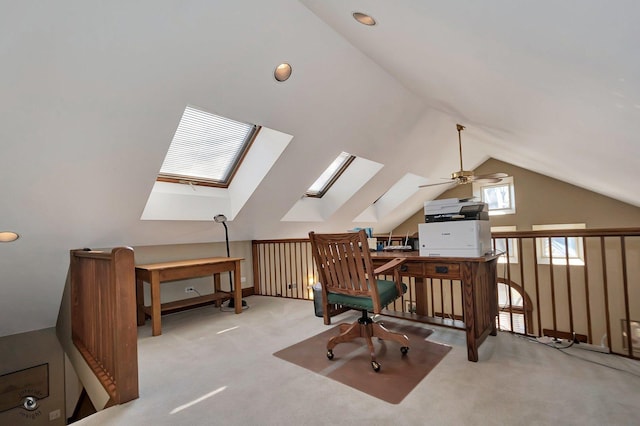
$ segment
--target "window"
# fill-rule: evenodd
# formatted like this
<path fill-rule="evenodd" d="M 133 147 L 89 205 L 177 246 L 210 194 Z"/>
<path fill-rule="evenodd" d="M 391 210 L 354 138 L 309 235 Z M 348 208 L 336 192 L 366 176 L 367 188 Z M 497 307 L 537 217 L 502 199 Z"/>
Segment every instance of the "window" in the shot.
<path fill-rule="evenodd" d="M 310 187 L 305 194 L 308 197 L 314 197 L 321 198 L 347 168 L 356 157 L 346 152 L 342 152 Z"/>
<path fill-rule="evenodd" d="M 543 237 L 541 238 L 536 238 L 537 262 L 543 264 L 550 264 L 552 259 L 553 265 L 567 265 L 567 257 L 570 265 L 584 265 L 584 255 L 583 242 L 582 238 L 576 237 Z M 552 225 L 533 225 L 531 230 L 551 230 L 586 229 L 586 224 L 556 224 Z"/>
<path fill-rule="evenodd" d="M 510 331 L 521 334 L 530 334 L 533 330 L 532 326 L 533 314 L 532 316 L 533 307 L 529 295 L 524 292 L 522 287 L 514 282 L 510 282 L 504 278 L 498 278 L 498 283 L 497 287 L 498 293 L 498 306 L 499 314 L 497 318 L 497 327 L 501 330 Z"/>
<path fill-rule="evenodd" d="M 227 188 L 242 159 L 259 130 L 258 126 L 236 121 L 187 106 L 183 114 L 159 173 L 157 180 L 167 182 L 195 184 Z"/>
<path fill-rule="evenodd" d="M 495 250 L 504 254 L 498 258 L 498 263 L 509 263 L 511 264 L 518 263 L 518 240 L 514 238 L 493 238 Z M 494 227 L 491 227 L 491 232 L 512 232 L 516 231 L 516 226 L 498 226 Z"/>
<path fill-rule="evenodd" d="M 513 181 L 513 177 L 502 178 L 501 182 L 493 184 L 484 184 L 480 182 L 474 182 L 474 196 L 481 199 L 480 200 L 488 205 L 490 215 L 494 215 L 515 214 L 516 210 L 515 203 L 515 194 Z"/>

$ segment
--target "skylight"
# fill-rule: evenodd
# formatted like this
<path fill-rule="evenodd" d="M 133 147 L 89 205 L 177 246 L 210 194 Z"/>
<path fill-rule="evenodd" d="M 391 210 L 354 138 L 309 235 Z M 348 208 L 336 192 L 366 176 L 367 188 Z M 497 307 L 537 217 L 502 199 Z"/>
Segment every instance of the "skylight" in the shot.
<path fill-rule="evenodd" d="M 305 195 L 309 197 L 322 197 L 327 191 L 346 169 L 356 157 L 346 152 L 342 152 L 329 166 L 311 186 L 307 191 Z"/>
<path fill-rule="evenodd" d="M 228 186 L 237 168 L 259 129 L 256 125 L 236 121 L 187 106 L 184 112 L 159 173 L 157 180 L 166 182 L 187 183 L 223 187 Z"/>

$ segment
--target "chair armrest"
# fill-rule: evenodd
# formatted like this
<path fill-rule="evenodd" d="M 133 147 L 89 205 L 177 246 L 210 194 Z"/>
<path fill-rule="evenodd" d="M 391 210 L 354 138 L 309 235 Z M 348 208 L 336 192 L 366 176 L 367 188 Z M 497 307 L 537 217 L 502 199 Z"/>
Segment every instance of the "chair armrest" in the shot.
<path fill-rule="evenodd" d="M 406 261 L 406 259 L 404 258 L 395 258 L 380 266 L 374 270 L 374 275 L 379 275 L 384 274 L 398 267 Z"/>
<path fill-rule="evenodd" d="M 390 261 L 380 266 L 374 270 L 374 275 L 381 275 L 393 270 L 393 274 L 398 296 L 403 295 L 403 290 L 401 282 L 400 275 L 398 269 L 406 260 L 406 258 L 395 258 Z"/>

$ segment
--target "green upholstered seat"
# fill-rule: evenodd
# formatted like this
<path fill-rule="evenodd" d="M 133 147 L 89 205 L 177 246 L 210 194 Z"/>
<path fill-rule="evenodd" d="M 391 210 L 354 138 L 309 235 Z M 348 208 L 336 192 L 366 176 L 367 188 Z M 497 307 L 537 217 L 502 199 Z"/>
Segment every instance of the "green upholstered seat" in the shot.
<path fill-rule="evenodd" d="M 371 297 L 362 297 L 346 295 L 328 292 L 328 303 L 345 306 L 351 308 L 362 310 L 373 311 L 374 309 L 373 303 Z M 401 295 L 398 294 L 397 287 L 394 281 L 384 280 L 376 280 L 381 306 L 385 307 Z M 403 290 L 403 295 L 406 291 L 407 287 L 403 282 L 402 286 Z"/>

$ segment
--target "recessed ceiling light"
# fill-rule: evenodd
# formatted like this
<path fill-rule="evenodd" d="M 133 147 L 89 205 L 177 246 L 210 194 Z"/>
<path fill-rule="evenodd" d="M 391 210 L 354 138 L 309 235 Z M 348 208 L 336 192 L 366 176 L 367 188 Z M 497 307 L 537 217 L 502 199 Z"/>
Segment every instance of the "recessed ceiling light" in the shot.
<path fill-rule="evenodd" d="M 372 26 L 376 25 L 376 22 L 374 18 L 366 14 L 358 12 L 355 12 L 352 14 L 354 18 L 355 19 L 363 25 Z"/>
<path fill-rule="evenodd" d="M 0 242 L 12 242 L 18 239 L 20 237 L 17 233 L 9 231 L 0 231 Z"/>
<path fill-rule="evenodd" d="M 286 81 L 290 77 L 292 72 L 292 68 L 290 64 L 286 63 L 281 63 L 283 64 L 278 65 L 275 70 L 274 73 L 274 77 L 277 81 L 281 82 Z"/>

